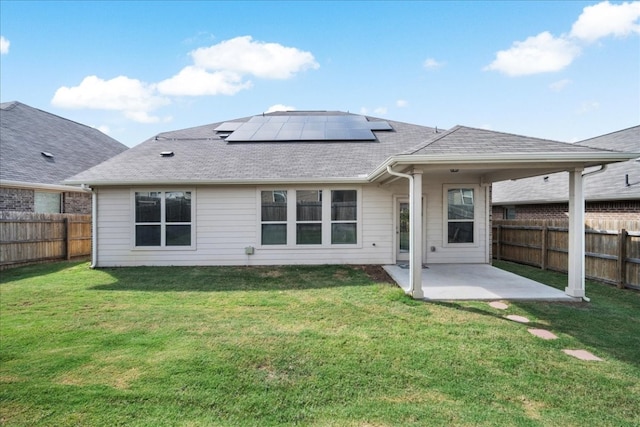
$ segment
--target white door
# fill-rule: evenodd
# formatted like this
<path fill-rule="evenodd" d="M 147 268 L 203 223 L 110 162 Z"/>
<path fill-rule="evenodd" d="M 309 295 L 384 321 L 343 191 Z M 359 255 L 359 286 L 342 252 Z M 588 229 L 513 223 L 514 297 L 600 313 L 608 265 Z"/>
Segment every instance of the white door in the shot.
<path fill-rule="evenodd" d="M 409 199 L 401 198 L 396 200 L 395 216 L 396 214 L 396 262 L 409 262 L 410 240 L 410 229 L 409 212 L 410 210 Z"/>

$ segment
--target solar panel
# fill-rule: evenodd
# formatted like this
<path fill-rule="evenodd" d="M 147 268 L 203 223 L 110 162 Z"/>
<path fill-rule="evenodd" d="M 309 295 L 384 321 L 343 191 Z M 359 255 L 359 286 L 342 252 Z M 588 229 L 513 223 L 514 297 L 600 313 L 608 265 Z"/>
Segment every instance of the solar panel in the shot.
<path fill-rule="evenodd" d="M 216 132 L 233 132 L 225 138 L 228 142 L 232 142 L 315 141 L 375 141 L 377 136 L 371 131 L 380 131 L 393 130 L 387 121 L 368 121 L 364 116 L 354 115 L 314 115 L 289 115 L 255 116 L 246 122 L 226 122 L 216 128 Z"/>

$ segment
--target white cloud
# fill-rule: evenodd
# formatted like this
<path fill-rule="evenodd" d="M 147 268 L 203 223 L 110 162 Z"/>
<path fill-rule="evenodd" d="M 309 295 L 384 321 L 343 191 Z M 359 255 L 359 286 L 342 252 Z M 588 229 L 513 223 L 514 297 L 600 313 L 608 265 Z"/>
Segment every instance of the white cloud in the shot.
<path fill-rule="evenodd" d="M 561 70 L 570 64 L 581 52 L 580 47 L 564 37 L 556 38 L 548 32 L 542 32 L 536 36 L 530 37 L 523 41 L 515 41 L 510 49 L 501 51 L 496 54 L 496 59 L 484 69 L 498 71 L 509 76 L 517 76 L 548 72 L 552 72 Z"/>
<path fill-rule="evenodd" d="M 408 101 L 401 99 L 400 99 L 396 101 L 396 106 L 400 108 L 403 108 L 409 106 Z"/>
<path fill-rule="evenodd" d="M 110 129 L 109 126 L 105 125 L 95 126 L 96 125 L 91 125 L 91 127 L 96 129 L 103 133 L 108 135 L 110 133 Z"/>
<path fill-rule="evenodd" d="M 376 114 L 384 115 L 387 114 L 387 108 L 385 107 L 378 107 L 373 110 L 373 112 Z"/>
<path fill-rule="evenodd" d="M 104 80 L 96 76 L 88 76 L 76 87 L 61 87 L 56 91 L 52 100 L 53 105 L 64 108 L 83 108 L 122 111 L 130 119 L 144 123 L 157 122 L 159 118 L 151 116 L 148 113 L 162 106 L 169 104 L 171 100 L 156 95 L 154 86 L 125 76 L 119 76 L 110 80 Z"/>
<path fill-rule="evenodd" d="M 573 62 L 581 53 L 581 44 L 593 42 L 608 36 L 624 37 L 634 34 L 640 34 L 640 1 L 611 4 L 608 0 L 594 5 L 585 7 L 581 14 L 572 26 L 570 33 L 556 37 L 546 31 L 522 41 L 515 41 L 510 49 L 497 52 L 495 60 L 483 69 L 497 71 L 510 76 L 518 76 L 557 71 L 562 70 Z"/>
<path fill-rule="evenodd" d="M 580 106 L 577 111 L 577 114 L 584 114 L 597 110 L 600 106 L 599 102 L 595 101 L 584 101 Z"/>
<path fill-rule="evenodd" d="M 564 79 L 557 81 L 550 84 L 549 87 L 552 91 L 558 92 L 562 91 L 565 87 L 572 83 L 573 82 L 569 79 Z"/>
<path fill-rule="evenodd" d="M 253 41 L 251 36 L 244 36 L 234 38 L 206 48 L 200 48 L 190 52 L 196 66 L 209 70 L 222 70 L 235 72 L 241 75 L 247 74 L 262 78 L 273 79 L 289 79 L 296 73 L 308 69 L 316 69 L 320 66 L 315 60 L 312 54 L 292 47 L 288 47 L 275 43 L 268 43 L 257 41 Z"/>
<path fill-rule="evenodd" d="M 606 1 L 595 5 L 585 7 L 582 13 L 572 27 L 570 35 L 576 38 L 589 42 L 593 42 L 601 38 L 608 36 L 624 37 L 635 33 L 640 35 L 640 2 L 627 2 L 615 5 Z"/>
<path fill-rule="evenodd" d="M 3 36 L 0 36 L 0 54 L 4 55 L 9 53 L 10 43 L 10 41 Z"/>
<path fill-rule="evenodd" d="M 427 58 L 423 63 L 423 67 L 428 70 L 434 70 L 442 67 L 447 63 L 438 61 L 433 58 Z"/>
<path fill-rule="evenodd" d="M 294 107 L 281 104 L 276 104 L 271 106 L 267 109 L 266 113 L 270 113 L 280 111 L 294 111 L 297 109 Z"/>
<path fill-rule="evenodd" d="M 56 106 L 66 108 L 85 108 L 121 111 L 128 119 L 142 123 L 156 123 L 160 121 L 170 121 L 170 117 L 162 118 L 152 114 L 156 109 L 171 103 L 171 96 L 233 95 L 254 86 L 249 76 L 268 79 L 287 79 L 302 71 L 320 67 L 311 53 L 273 43 L 253 41 L 251 35 L 228 40 L 206 48 L 200 48 L 190 52 L 194 63 L 185 67 L 173 76 L 156 83 L 148 83 L 122 75 L 107 81 L 94 75 L 85 77 L 80 84 L 74 87 L 60 87 L 56 92 L 51 102 Z"/>
<path fill-rule="evenodd" d="M 181 70 L 178 74 L 157 84 L 157 88 L 158 92 L 165 95 L 186 96 L 217 95 L 233 95 L 241 90 L 251 88 L 253 84 L 249 81 L 242 81 L 242 77 L 237 73 L 226 71 L 209 72 L 202 68 L 195 66 L 187 66 Z"/>

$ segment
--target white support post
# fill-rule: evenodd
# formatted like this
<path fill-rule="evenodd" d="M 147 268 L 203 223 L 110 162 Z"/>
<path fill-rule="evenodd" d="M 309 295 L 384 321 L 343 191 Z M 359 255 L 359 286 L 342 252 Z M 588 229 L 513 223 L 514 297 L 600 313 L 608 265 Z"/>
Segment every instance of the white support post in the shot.
<path fill-rule="evenodd" d="M 583 186 L 583 179 L 582 175 L 583 169 L 578 168 L 569 172 L 569 218 L 568 273 L 568 285 L 565 289 L 566 294 L 573 297 L 585 299 L 585 241 L 584 208 L 585 204 Z"/>
<path fill-rule="evenodd" d="M 424 299 L 424 293 L 422 287 L 422 250 L 423 246 L 422 219 L 422 171 L 414 169 L 410 174 L 414 177 L 410 181 L 411 185 L 410 192 L 410 233 L 411 237 L 410 250 L 410 268 L 411 296 L 415 299 Z"/>

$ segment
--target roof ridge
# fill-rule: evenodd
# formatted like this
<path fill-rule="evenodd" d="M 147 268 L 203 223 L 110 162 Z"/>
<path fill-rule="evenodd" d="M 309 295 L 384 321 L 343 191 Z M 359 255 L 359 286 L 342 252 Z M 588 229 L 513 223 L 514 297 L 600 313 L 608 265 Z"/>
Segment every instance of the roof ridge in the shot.
<path fill-rule="evenodd" d="M 594 139 L 598 139 L 618 133 L 628 131 L 635 128 L 640 128 L 640 125 L 636 125 L 623 129 L 622 129 L 597 136 L 591 137 L 577 142 L 574 144 L 580 145 L 584 145 L 582 144 L 586 142 Z"/>
<path fill-rule="evenodd" d="M 551 142 L 572 145 L 576 145 L 569 142 L 551 139 L 547 138 L 543 138 L 532 136 L 523 135 L 509 132 L 497 131 L 489 129 L 486 129 L 468 126 L 460 126 L 460 128 L 470 129 L 472 130 L 488 132 L 505 135 L 528 138 L 536 139 L 538 140 Z"/>
<path fill-rule="evenodd" d="M 33 110 L 67 121 L 101 133 L 119 143 L 123 145 L 120 141 L 116 140 L 112 137 L 101 131 L 95 127 L 90 126 L 86 124 L 78 122 L 74 120 L 46 111 L 39 108 L 28 105 L 23 103 L 19 101 L 12 101 L 10 107 L 2 109 L 5 110 L 10 110 L 16 107 L 20 106 L 25 107 L 28 109 Z"/>
<path fill-rule="evenodd" d="M 408 154 L 406 155 L 414 154 L 419 151 L 425 148 L 447 136 L 452 134 L 464 127 L 463 126 L 457 125 L 452 128 L 448 130 L 446 130 L 440 135 L 431 140 L 426 142 L 422 142 L 419 144 L 406 150 L 399 154 Z M 437 127 L 436 130 L 437 133 Z"/>

